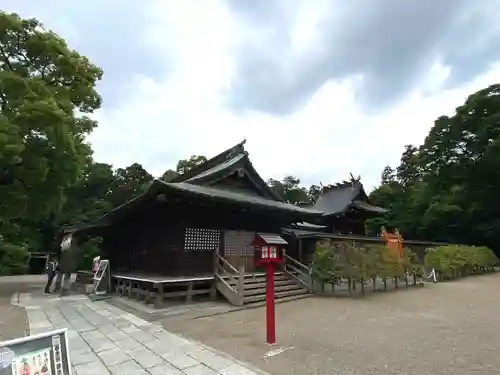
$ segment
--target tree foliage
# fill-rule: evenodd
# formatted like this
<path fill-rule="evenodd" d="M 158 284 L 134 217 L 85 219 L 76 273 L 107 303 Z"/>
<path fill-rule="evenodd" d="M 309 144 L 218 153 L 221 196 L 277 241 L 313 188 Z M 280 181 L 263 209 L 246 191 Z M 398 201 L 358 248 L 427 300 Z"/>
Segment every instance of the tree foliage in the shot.
<path fill-rule="evenodd" d="M 497 193 L 500 187 L 500 84 L 495 84 L 469 96 L 463 105 L 459 106 L 452 116 L 441 116 L 435 122 L 423 144 L 417 147 L 410 145 L 406 146 L 399 165 L 394 169 L 387 167 L 383 170 L 381 185 L 370 194 L 370 200 L 375 204 L 390 208 L 391 212 L 382 219 L 374 219 L 369 222 L 369 227 L 372 234 L 376 234 L 381 224 L 400 229 L 407 239 L 435 240 L 465 244 L 485 245 L 500 253 L 500 221 L 499 217 L 500 195 Z"/>
<path fill-rule="evenodd" d="M 377 280 L 382 280 L 387 291 L 387 280 L 392 279 L 397 286 L 397 280 L 403 278 L 407 281 L 407 275 L 414 275 L 414 285 L 423 273 L 423 267 L 416 254 L 407 248 L 403 249 L 403 256 L 385 246 L 376 244 L 359 246 L 351 241 L 332 243 L 318 242 L 313 258 L 312 267 L 312 276 L 314 281 L 331 284 L 334 292 L 336 285 L 347 284 L 350 295 L 358 282 L 361 287 L 361 291 L 364 295 L 364 286 L 366 281 L 370 280 L 374 291 L 377 285 Z"/>
<path fill-rule="evenodd" d="M 1 245 L 0 264 L 12 264 L 8 257 L 25 251 L 32 241 L 24 235 L 23 231 L 31 229 L 32 225 L 23 230 L 27 218 L 42 220 L 53 211 L 59 210 L 63 201 L 65 190 L 77 181 L 84 165 L 92 153 L 85 141 L 85 137 L 97 124 L 85 115 L 100 107 L 101 99 L 95 89 L 95 85 L 102 75 L 102 71 L 76 52 L 69 49 L 64 40 L 46 29 L 36 19 L 22 19 L 18 15 L 0 12 L 0 234 L 3 239 Z"/>
<path fill-rule="evenodd" d="M 473 246 L 451 245 L 428 249 L 424 261 L 425 265 L 430 268 L 434 268 L 439 275 L 441 279 L 449 279 L 468 275 L 469 274 L 491 272 L 495 266 L 499 264 L 499 259 L 492 250 L 483 246 L 479 247 Z"/>

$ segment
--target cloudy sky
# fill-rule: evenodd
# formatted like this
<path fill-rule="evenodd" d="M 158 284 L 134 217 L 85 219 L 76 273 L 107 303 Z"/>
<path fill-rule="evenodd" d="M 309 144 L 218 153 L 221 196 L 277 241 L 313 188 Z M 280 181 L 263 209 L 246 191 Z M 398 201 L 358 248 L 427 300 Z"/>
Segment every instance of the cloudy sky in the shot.
<path fill-rule="evenodd" d="M 420 145 L 438 115 L 451 113 L 470 93 L 498 81 L 500 76 L 500 43 L 499 0 L 408 0 L 404 1 L 382 0 L 99 0 L 72 1 L 62 0 L 0 0 L 0 9 L 35 17 L 66 39 L 71 46 L 103 68 L 105 75 L 98 88 L 104 99 L 103 107 L 96 115 L 100 125 L 91 137 L 96 159 L 120 167 L 138 161 L 156 176 L 175 166 L 177 160 L 195 154 L 211 156 L 246 138 L 251 159 L 264 178 L 280 178 L 288 174 L 295 174 L 305 183 L 329 183 L 348 178 L 350 172 L 361 176 L 368 189 L 378 183 L 381 170 L 387 164 L 396 165 L 406 143 Z"/>

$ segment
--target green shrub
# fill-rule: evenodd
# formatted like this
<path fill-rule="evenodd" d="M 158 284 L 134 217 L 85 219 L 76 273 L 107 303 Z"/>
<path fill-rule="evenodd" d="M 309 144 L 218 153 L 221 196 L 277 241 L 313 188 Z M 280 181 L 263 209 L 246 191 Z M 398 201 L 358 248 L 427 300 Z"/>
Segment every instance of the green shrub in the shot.
<path fill-rule="evenodd" d="M 393 250 L 381 245 L 358 246 L 352 241 L 347 241 L 330 244 L 318 243 L 313 257 L 312 266 L 312 276 L 314 280 L 323 283 L 330 283 L 334 285 L 339 283 L 343 280 L 348 282 L 349 290 L 356 287 L 356 282 L 361 282 L 361 289 L 364 294 L 364 286 L 363 281 L 371 279 L 373 283 L 374 290 L 377 279 L 381 278 L 385 285 L 387 279 L 393 278 L 396 284 L 398 278 L 404 277 L 407 272 L 414 275 L 421 276 L 423 273 L 423 267 L 419 262 L 418 256 L 409 249 L 405 248 L 402 257 Z"/>
<path fill-rule="evenodd" d="M 17 245 L 4 242 L 0 238 L 0 275 L 14 275 L 25 274 L 27 270 L 28 266 L 29 253 L 26 246 L 21 245 Z"/>
<path fill-rule="evenodd" d="M 493 251 L 486 247 L 467 246 L 461 245 L 447 245 L 429 249 L 428 248 L 424 261 L 425 266 L 429 268 L 434 268 L 442 279 L 449 279 L 463 276 L 474 273 L 481 273 L 493 271 L 494 267 L 499 261 L 497 257 Z"/>

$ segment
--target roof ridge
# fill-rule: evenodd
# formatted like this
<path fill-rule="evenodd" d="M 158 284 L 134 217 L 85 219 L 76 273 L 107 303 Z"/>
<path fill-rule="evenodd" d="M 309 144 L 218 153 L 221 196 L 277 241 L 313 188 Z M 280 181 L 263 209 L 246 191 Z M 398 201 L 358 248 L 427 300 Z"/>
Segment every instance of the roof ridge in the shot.
<path fill-rule="evenodd" d="M 245 138 L 244 140 L 235 145 L 212 157 L 205 162 L 191 169 L 185 173 L 174 178 L 171 182 L 182 182 L 195 176 L 215 166 L 223 163 L 229 159 L 233 157 L 238 153 L 242 153 L 246 152 L 243 145 L 247 142 Z"/>

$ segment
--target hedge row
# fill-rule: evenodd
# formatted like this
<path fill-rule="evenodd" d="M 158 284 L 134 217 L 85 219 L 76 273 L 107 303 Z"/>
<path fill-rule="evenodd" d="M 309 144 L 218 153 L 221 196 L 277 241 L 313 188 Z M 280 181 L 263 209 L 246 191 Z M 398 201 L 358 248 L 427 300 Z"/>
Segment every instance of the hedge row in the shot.
<path fill-rule="evenodd" d="M 481 247 L 457 245 L 447 245 L 434 248 L 428 249 L 424 259 L 424 263 L 427 268 L 434 268 L 440 279 L 451 279 L 459 277 L 463 277 L 472 274 L 493 272 L 495 266 L 499 263 L 499 259 L 492 250 L 486 247 Z"/>
<path fill-rule="evenodd" d="M 417 285 L 417 278 L 421 279 L 424 272 L 424 266 L 416 254 L 407 248 L 403 249 L 403 257 L 383 245 L 357 246 L 352 242 L 348 241 L 327 245 L 318 243 L 313 257 L 312 268 L 312 276 L 315 281 L 332 284 L 332 286 L 347 282 L 349 293 L 356 288 L 356 283 L 360 283 L 362 292 L 364 295 L 364 281 L 372 280 L 373 291 L 376 289 L 377 280 L 382 280 L 385 290 L 387 290 L 387 280 L 392 278 L 397 289 L 399 279 L 404 278 L 404 282 L 408 287 L 408 274 L 413 275 L 413 284 Z"/>
<path fill-rule="evenodd" d="M 348 283 L 349 293 L 356 287 L 356 283 L 360 283 L 364 295 L 364 281 L 372 280 L 373 291 L 376 289 L 377 280 L 382 280 L 385 291 L 387 287 L 387 280 L 393 279 L 395 287 L 398 288 L 398 280 L 402 279 L 408 287 L 408 274 L 413 276 L 413 285 L 417 285 L 417 279 L 421 280 L 427 270 L 434 269 L 440 280 L 460 277 L 470 274 L 492 272 L 499 261 L 491 249 L 484 247 L 450 245 L 427 249 L 423 263 L 411 249 L 405 247 L 401 255 L 383 245 L 372 245 L 356 246 L 355 242 L 347 241 L 328 244 L 318 242 L 312 261 L 312 274 L 313 280 L 334 286 L 346 282 Z"/>

